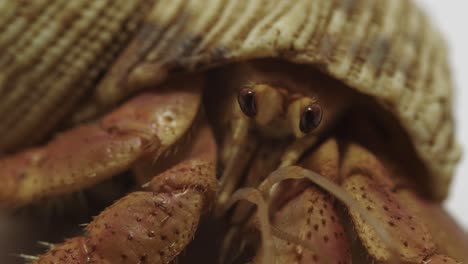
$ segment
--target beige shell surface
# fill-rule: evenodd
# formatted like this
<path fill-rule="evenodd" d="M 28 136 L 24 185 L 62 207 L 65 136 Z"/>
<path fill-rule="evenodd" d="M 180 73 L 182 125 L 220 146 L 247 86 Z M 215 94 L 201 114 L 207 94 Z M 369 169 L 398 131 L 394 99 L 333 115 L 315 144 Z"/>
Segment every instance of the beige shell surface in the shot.
<path fill-rule="evenodd" d="M 171 1 L 159 1 L 150 15 L 147 26 L 152 28 L 154 42 L 135 42 L 133 46 L 146 46 L 148 51 L 139 58 L 123 55 L 126 61 L 139 61 L 139 64 L 117 63 L 110 75 L 126 72 L 127 88 L 132 89 L 132 85 L 150 84 L 161 79 L 147 72 L 160 69 L 164 77 L 164 71 L 179 70 L 189 70 L 217 65 L 222 63 L 266 57 L 280 58 L 294 62 L 320 65 L 330 74 L 363 93 L 373 96 L 385 108 L 394 114 L 410 136 L 418 153 L 430 171 L 429 183 L 434 198 L 441 199 L 446 197 L 453 173 L 460 156 L 460 150 L 454 137 L 454 126 L 452 114 L 452 86 L 448 65 L 446 47 L 444 41 L 425 16 L 410 0 L 306 0 L 284 1 L 257 0 L 253 1 L 204 0 L 194 1 Z M 101 84 L 99 92 L 102 102 L 120 93 L 122 78 L 109 77 Z M 169 2 L 172 9 L 168 13 Z"/>
<path fill-rule="evenodd" d="M 441 199 L 446 196 L 453 172 L 461 153 L 455 139 L 452 112 L 452 87 L 444 42 L 425 16 L 412 2 L 405 0 L 314 0 L 275 1 L 269 0 L 234 1 L 226 0 L 159 0 L 150 8 L 143 9 L 149 12 L 145 22 L 138 30 L 134 39 L 100 83 L 90 105 L 111 105 L 121 100 L 138 87 L 158 84 L 172 71 L 191 71 L 236 61 L 269 57 L 279 58 L 298 63 L 318 65 L 331 75 L 363 93 L 373 96 L 385 108 L 394 114 L 410 136 L 418 153 L 431 172 L 428 180 L 435 198 Z M 21 98 L 10 91 L 25 91 L 17 88 L 24 78 L 9 74 L 3 57 L 13 54 L 1 51 L 0 56 L 0 120 L 12 120 L 7 114 L 6 98 Z M 74 82 L 61 86 L 60 103 L 49 104 L 49 113 L 61 105 L 68 105 L 82 97 L 69 91 L 76 91 L 81 76 L 92 73 L 85 70 L 75 75 Z M 133 5 L 135 10 L 143 7 L 153 1 L 75 1 L 93 5 L 103 2 L 108 5 Z M 47 81 L 52 82 L 61 76 L 58 67 L 66 66 L 65 62 L 58 62 L 52 69 Z M 36 111 L 23 110 L 21 118 L 33 120 L 43 109 L 36 106 Z M 9 48 L 19 46 L 1 39 L 5 34 L 4 23 L 0 20 L 0 50 L 5 42 Z M 45 103 L 45 97 L 33 92 L 34 96 L 28 96 L 30 104 Z M 95 54 L 97 58 L 110 56 L 105 47 L 113 47 L 111 40 Z M 0 133 L 5 133 L 8 122 L 2 122 Z M 91 30 L 82 31 L 92 43 Z M 101 60 L 88 60 L 85 69 Z M 43 2 L 66 5 L 64 1 L 56 0 Z M 113 31 L 105 29 L 114 37 L 119 35 Z M 137 16 L 128 11 L 127 17 Z M 14 60 L 11 64 L 16 67 L 18 62 Z M 91 49 L 83 44 L 82 49 Z M 4 90 L 10 90 L 7 97 Z M 17 105 L 26 108 L 25 103 Z M 9 134 L 18 133 L 13 129 Z M 127 24 L 121 21 L 120 26 Z M 109 12 L 104 8 L 101 12 Z"/>
<path fill-rule="evenodd" d="M 7 0 L 0 3 L 0 151 L 10 150 L 22 145 L 29 145 L 41 139 L 75 108 L 80 99 L 96 86 L 97 81 L 111 65 L 115 58 L 128 43 L 144 18 L 147 10 L 151 10 L 154 0 L 138 0 L 133 1 L 121 0 L 33 0 Z"/>

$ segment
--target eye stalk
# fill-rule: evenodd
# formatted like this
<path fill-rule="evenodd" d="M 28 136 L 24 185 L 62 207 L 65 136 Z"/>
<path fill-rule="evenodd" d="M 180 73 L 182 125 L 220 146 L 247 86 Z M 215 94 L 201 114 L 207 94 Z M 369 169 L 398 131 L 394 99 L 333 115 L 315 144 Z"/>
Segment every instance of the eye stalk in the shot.
<path fill-rule="evenodd" d="M 323 112 L 321 106 L 317 103 L 313 103 L 304 107 L 301 113 L 299 125 L 300 130 L 305 134 L 308 134 L 319 126 L 322 120 Z"/>
<path fill-rule="evenodd" d="M 238 98 L 238 102 L 241 109 L 244 114 L 249 117 L 255 117 L 257 113 L 257 105 L 255 95 L 255 91 L 249 88 L 243 88 L 239 91 Z"/>

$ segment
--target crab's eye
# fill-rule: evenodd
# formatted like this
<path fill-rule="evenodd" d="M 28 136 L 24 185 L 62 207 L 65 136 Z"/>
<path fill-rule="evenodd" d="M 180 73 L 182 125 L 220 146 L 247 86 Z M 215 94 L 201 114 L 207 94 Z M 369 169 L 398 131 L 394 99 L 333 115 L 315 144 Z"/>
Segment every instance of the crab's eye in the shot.
<path fill-rule="evenodd" d="M 254 117 L 257 113 L 257 108 L 255 96 L 255 92 L 251 89 L 247 88 L 244 88 L 239 91 L 238 98 L 238 102 L 241 109 L 246 116 L 250 117 Z"/>
<path fill-rule="evenodd" d="M 301 131 L 305 134 L 306 134 L 317 128 L 319 126 L 322 119 L 322 110 L 321 106 L 317 103 L 313 103 L 303 108 L 300 119 L 299 127 Z"/>

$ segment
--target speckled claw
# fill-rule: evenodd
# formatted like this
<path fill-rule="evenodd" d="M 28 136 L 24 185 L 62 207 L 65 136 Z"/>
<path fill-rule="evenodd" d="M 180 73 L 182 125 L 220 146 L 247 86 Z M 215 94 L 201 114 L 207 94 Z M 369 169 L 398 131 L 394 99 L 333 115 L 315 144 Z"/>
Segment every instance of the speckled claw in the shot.
<path fill-rule="evenodd" d="M 272 199 L 272 224 L 275 228 L 295 237 L 305 243 L 308 248 L 280 238 L 275 238 L 275 245 L 276 263 L 351 263 L 351 254 L 348 238 L 345 232 L 344 227 L 337 210 L 335 199 L 324 191 L 305 180 L 283 181 L 279 190 Z M 329 140 L 321 145 L 315 152 L 305 158 L 302 167 L 318 172 L 325 177 L 331 180 L 337 180 L 339 168 L 338 146 L 335 140 Z M 292 166 L 288 174 L 301 173 Z M 263 263 L 259 253 L 256 258 L 256 263 Z"/>
<path fill-rule="evenodd" d="M 423 218 L 416 214 L 409 200 L 398 194 L 397 186 L 392 182 L 391 177 L 378 159 L 365 149 L 356 145 L 349 145 L 345 153 L 342 171 L 343 175 L 343 186 L 366 212 L 380 222 L 380 228 L 386 230 L 390 243 L 385 243 L 359 214 L 350 208 L 350 212 L 356 232 L 369 255 L 375 260 L 386 263 L 396 254 L 399 260 L 405 263 L 430 263 L 425 261 L 435 256 L 437 249 L 430 231 Z M 438 257 L 433 260 L 438 262 L 443 260 Z"/>
<path fill-rule="evenodd" d="M 306 248 L 291 241 L 275 238 L 275 254 L 277 254 L 276 263 L 351 263 L 351 256 L 348 242 L 340 218 L 335 209 L 333 198 L 316 187 L 309 187 L 296 197 L 288 202 L 279 211 L 274 214 L 273 225 L 277 228 L 289 234 L 296 236 L 314 250 Z"/>
<path fill-rule="evenodd" d="M 34 262 L 38 264 L 54 263 L 61 264 L 76 264 L 93 263 L 100 264 L 123 263 L 169 263 L 178 255 L 193 238 L 201 215 L 209 206 L 216 191 L 215 165 L 216 159 L 216 146 L 209 127 L 204 127 L 198 133 L 192 149 L 188 152 L 185 160 L 154 178 L 148 185 L 147 190 L 134 192 L 124 197 L 98 215 L 87 227 L 85 235 L 68 240 L 64 243 L 55 247 Z"/>
<path fill-rule="evenodd" d="M 173 82 L 164 89 L 139 95 L 101 119 L 99 124 L 83 125 L 61 134 L 45 146 L 41 147 L 6 158 L 0 161 L 0 180 L 6 184 L 0 185 L 0 205 L 6 207 L 17 207 L 45 197 L 72 192 L 88 187 L 127 169 L 136 161 L 144 155 L 150 154 L 155 158 L 170 147 L 187 132 L 198 113 L 201 101 L 201 89 L 204 81 L 199 77 L 193 78 L 186 77 Z"/>

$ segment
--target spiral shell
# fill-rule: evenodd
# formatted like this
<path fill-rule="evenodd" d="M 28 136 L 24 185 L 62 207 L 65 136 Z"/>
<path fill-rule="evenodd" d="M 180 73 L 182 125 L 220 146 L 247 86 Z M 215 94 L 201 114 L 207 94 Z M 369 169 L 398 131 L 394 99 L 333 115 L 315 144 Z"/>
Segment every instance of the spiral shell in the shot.
<path fill-rule="evenodd" d="M 19 1 L 11 0 L 3 3 L 0 9 L 0 116 L 1 149 L 10 149 L 26 138 L 32 142 L 41 137 L 72 111 L 78 100 L 94 89 L 90 104 L 104 107 L 120 101 L 135 89 L 160 83 L 172 72 L 200 70 L 231 62 L 268 57 L 278 58 L 297 63 L 315 65 L 355 89 L 372 97 L 395 116 L 409 136 L 420 157 L 430 171 L 428 179 L 433 197 L 441 199 L 446 196 L 454 168 L 460 156 L 460 150 L 454 137 L 454 123 L 452 115 L 452 86 L 444 41 L 425 16 L 412 2 L 405 0 L 306 0 L 284 1 L 259 0 L 245 1 L 213 0 L 190 0 L 130 1 L 69 1 L 63 0 L 37 1 L 26 8 Z M 108 67 L 126 45 L 125 50 L 107 72 Z M 19 117 L 22 121 L 12 125 Z"/>

